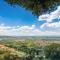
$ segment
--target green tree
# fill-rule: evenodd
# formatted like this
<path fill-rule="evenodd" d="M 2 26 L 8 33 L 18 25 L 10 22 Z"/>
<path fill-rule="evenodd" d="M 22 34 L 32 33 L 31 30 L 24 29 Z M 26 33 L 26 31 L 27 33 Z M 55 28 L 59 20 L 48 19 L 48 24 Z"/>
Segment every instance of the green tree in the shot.
<path fill-rule="evenodd" d="M 41 60 L 37 57 L 36 57 L 31 60 Z"/>
<path fill-rule="evenodd" d="M 35 15 L 39 16 L 39 15 L 48 11 L 51 12 L 49 11 L 55 10 L 56 6 L 58 6 L 60 4 L 60 0 L 4 0 L 9 4 L 14 5 L 18 5 L 27 9 L 28 10 L 29 10 Z"/>
<path fill-rule="evenodd" d="M 60 58 L 60 45 L 58 44 L 52 44 L 47 46 L 44 48 L 44 51 L 47 58 L 51 58 L 53 60 L 59 60 Z"/>

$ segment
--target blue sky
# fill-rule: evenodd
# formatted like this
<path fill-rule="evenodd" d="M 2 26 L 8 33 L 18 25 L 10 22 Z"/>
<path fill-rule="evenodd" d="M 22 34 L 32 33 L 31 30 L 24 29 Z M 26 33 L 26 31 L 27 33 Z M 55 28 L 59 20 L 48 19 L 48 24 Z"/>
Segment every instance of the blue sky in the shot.
<path fill-rule="evenodd" d="M 35 17 L 37 16 L 31 15 L 33 14 L 29 11 L 19 6 L 13 7 L 9 5 L 5 2 L 3 1 L 5 0 L 0 0 L 0 35 L 4 35 L 15 36 L 29 36 L 34 35 L 35 37 L 35 35 L 39 36 L 44 35 L 56 35 L 54 34 L 59 35 L 60 35 L 60 6 L 57 7 L 57 10 L 54 11 L 49 14 L 44 14 L 39 16 L 39 18 Z"/>
<path fill-rule="evenodd" d="M 5 0 L 0 0 L 0 16 L 1 16 L 7 20 L 1 20 L 0 23 L 4 23 L 3 22 L 10 25 L 14 25 L 12 24 L 17 25 L 15 24 L 22 25 L 20 24 L 25 25 L 27 25 L 25 24 L 30 25 L 36 22 L 35 18 L 36 19 L 35 15 L 34 17 L 31 12 L 26 10 L 26 9 L 19 7 L 20 6 L 13 7 L 9 5 L 5 2 L 3 1 Z M 29 19 L 28 20 L 28 18 L 29 18 Z"/>

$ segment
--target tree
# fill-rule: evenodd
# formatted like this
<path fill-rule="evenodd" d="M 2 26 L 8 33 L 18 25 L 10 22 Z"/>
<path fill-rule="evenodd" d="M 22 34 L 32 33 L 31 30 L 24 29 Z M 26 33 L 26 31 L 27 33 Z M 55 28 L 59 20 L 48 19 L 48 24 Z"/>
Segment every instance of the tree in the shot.
<path fill-rule="evenodd" d="M 31 60 L 41 60 L 37 57 L 36 57 Z"/>
<path fill-rule="evenodd" d="M 58 44 L 53 44 L 46 46 L 44 49 L 44 50 L 46 57 L 51 59 L 52 60 L 59 60 L 60 58 L 60 45 Z"/>
<path fill-rule="evenodd" d="M 54 11 L 57 5 L 58 6 L 60 4 L 60 0 L 4 0 L 9 4 L 14 5 L 18 5 L 27 9 L 28 10 L 30 10 L 34 15 L 39 16 L 41 14 L 45 13 L 49 11 L 50 13 L 53 9 Z"/>

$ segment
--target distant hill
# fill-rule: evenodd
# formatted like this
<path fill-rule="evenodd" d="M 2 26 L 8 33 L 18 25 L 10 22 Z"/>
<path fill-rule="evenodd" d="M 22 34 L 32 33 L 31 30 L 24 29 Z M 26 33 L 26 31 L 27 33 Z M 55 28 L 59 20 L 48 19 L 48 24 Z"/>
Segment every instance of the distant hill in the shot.
<path fill-rule="evenodd" d="M 60 40 L 60 36 L 0 36 L 0 40 L 3 39 L 10 39 L 17 40 L 15 39 L 19 40 L 23 40 L 21 39 L 26 40 Z"/>

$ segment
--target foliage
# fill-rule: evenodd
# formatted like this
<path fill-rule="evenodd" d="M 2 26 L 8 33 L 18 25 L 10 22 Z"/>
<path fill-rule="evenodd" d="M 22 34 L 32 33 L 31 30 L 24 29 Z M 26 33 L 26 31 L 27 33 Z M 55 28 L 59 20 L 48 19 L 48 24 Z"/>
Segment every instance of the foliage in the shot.
<path fill-rule="evenodd" d="M 4 59 L 9 60 L 10 59 L 14 60 L 18 58 L 18 59 L 22 59 L 23 60 L 24 59 L 24 60 L 32 60 L 34 57 L 39 55 L 39 52 L 40 52 L 39 49 L 41 49 L 40 46 L 37 46 L 36 44 L 34 44 L 34 41 L 31 40 L 26 40 L 26 41 L 18 41 L 17 40 L 15 41 L 15 40 L 10 41 L 10 40 L 2 40 L 0 42 L 1 45 L 3 45 L 5 47 L 3 52 L 3 50 L 0 50 L 1 53 L 0 54 L 3 56 L 4 55 Z M 14 49 L 14 50 L 11 50 L 11 52 L 10 52 L 10 49 L 6 49 L 6 47 Z M 5 49 L 7 50 L 6 52 Z M 5 53 L 7 53 L 6 55 Z M 5 47 L 5 46 L 7 46 Z M 4 54 L 2 55 L 2 54 Z M 2 49 L 2 48 L 1 49 Z M 7 51 L 8 51 L 8 52 Z M 17 57 L 16 56 L 17 56 Z M 16 57 L 16 58 L 15 57 Z"/>
<path fill-rule="evenodd" d="M 41 60 L 38 58 L 34 58 L 31 60 Z"/>
<path fill-rule="evenodd" d="M 60 59 L 60 45 L 58 44 L 52 44 L 47 46 L 44 48 L 44 51 L 47 58 L 51 58 L 52 60 L 55 59 L 53 60 L 57 59 Z"/>
<path fill-rule="evenodd" d="M 18 5 L 27 9 L 28 10 L 29 10 L 35 15 L 39 16 L 41 14 L 49 11 L 49 12 L 53 10 L 55 10 L 56 6 L 58 6 L 60 4 L 60 0 L 4 0 L 9 4 L 14 5 Z"/>
<path fill-rule="evenodd" d="M 56 60 L 60 59 L 60 44 L 55 44 L 57 43 L 48 45 L 45 46 L 41 46 L 43 47 L 37 45 L 36 43 L 35 45 L 35 39 L 34 41 L 30 40 L 31 41 L 27 40 L 23 41 L 14 40 L 10 41 L 12 40 L 1 40 L 0 43 L 0 60 Z M 2 47 L 1 48 L 1 46 L 2 46 Z"/>

